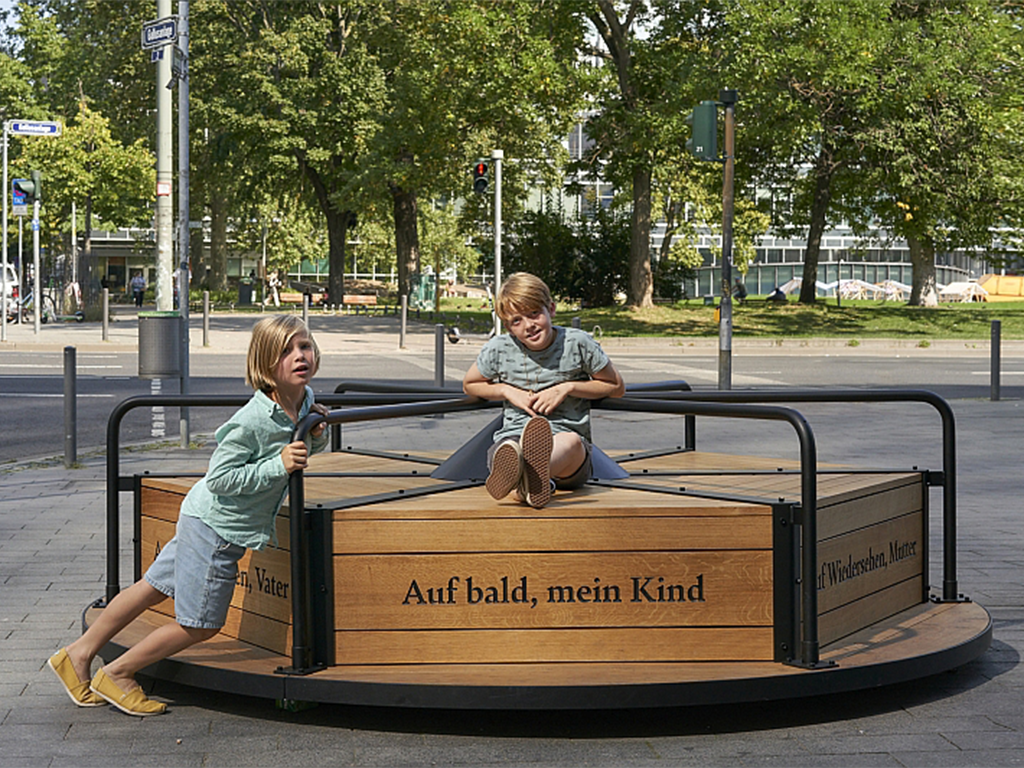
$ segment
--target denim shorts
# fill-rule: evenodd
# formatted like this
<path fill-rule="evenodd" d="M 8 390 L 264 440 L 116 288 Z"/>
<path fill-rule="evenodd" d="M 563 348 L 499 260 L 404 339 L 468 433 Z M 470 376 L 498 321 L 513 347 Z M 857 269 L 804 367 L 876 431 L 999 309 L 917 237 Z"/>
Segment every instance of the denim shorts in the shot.
<path fill-rule="evenodd" d="M 237 563 L 246 551 L 244 547 L 227 542 L 203 521 L 193 516 L 181 515 L 177 523 L 176 534 L 162 549 L 144 576 L 145 580 L 156 589 L 174 599 L 176 621 L 182 626 L 201 629 L 218 629 L 223 627 L 234 590 L 238 573 Z"/>

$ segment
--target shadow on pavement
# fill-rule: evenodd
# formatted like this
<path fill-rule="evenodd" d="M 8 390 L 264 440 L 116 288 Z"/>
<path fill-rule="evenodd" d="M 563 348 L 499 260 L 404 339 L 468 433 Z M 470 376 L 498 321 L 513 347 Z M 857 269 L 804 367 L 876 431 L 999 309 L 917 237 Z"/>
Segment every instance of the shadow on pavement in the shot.
<path fill-rule="evenodd" d="M 981 686 L 1019 665 L 1019 655 L 1010 645 L 994 640 L 988 653 L 960 669 L 901 684 L 834 695 L 754 703 L 650 709 L 563 711 L 499 711 L 423 710 L 322 704 L 294 714 L 276 708 L 272 701 L 199 690 L 159 681 L 152 693 L 179 706 L 209 708 L 238 716 L 280 722 L 371 731 L 521 738 L 561 738 L 592 739 L 656 737 L 751 732 L 865 718 L 926 705 Z"/>

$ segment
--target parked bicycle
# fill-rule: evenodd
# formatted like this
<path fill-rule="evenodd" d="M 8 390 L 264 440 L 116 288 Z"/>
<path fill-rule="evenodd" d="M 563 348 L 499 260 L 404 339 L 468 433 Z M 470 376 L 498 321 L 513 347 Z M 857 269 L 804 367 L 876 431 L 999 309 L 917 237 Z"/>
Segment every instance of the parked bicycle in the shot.
<path fill-rule="evenodd" d="M 14 300 L 13 305 L 8 304 L 9 319 L 16 319 L 20 312 L 21 322 L 26 323 L 34 321 L 34 293 L 30 288 L 24 296 L 20 296 Z M 42 303 L 40 307 L 40 322 L 44 324 L 57 319 L 56 304 L 54 298 L 50 295 L 44 292 Z"/>

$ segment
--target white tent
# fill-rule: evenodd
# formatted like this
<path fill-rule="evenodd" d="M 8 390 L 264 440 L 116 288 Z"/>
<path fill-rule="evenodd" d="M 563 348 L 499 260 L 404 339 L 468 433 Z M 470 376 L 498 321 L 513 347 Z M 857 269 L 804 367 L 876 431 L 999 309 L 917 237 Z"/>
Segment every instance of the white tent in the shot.
<path fill-rule="evenodd" d="M 884 290 L 880 287 L 859 279 L 839 280 L 839 293 L 842 298 L 851 299 L 876 299 L 884 296 Z"/>
<path fill-rule="evenodd" d="M 876 285 L 884 291 L 884 300 L 904 301 L 909 297 L 912 287 L 895 280 L 888 279 Z"/>
<path fill-rule="evenodd" d="M 778 287 L 787 295 L 799 291 L 802 285 L 802 277 L 795 277 Z M 827 284 L 820 281 L 816 281 L 815 284 L 817 292 L 827 292 L 832 286 L 832 284 Z"/>
<path fill-rule="evenodd" d="M 978 283 L 972 281 L 970 282 L 954 282 L 947 285 L 939 291 L 939 301 L 961 302 L 984 301 L 988 295 L 988 291 Z"/>

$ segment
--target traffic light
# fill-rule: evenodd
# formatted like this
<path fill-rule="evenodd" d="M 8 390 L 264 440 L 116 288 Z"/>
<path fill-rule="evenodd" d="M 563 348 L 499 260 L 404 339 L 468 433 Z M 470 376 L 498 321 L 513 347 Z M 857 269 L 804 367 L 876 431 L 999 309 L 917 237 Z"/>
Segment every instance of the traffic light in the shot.
<path fill-rule="evenodd" d="M 30 173 L 30 180 L 18 179 L 14 179 L 14 187 L 16 191 L 24 194 L 28 203 L 33 203 L 42 200 L 41 187 L 41 172 L 33 169 Z"/>
<path fill-rule="evenodd" d="M 686 118 L 687 124 L 692 127 L 692 137 L 686 144 L 687 148 L 696 158 L 706 161 L 714 161 L 718 159 L 717 146 L 717 102 L 709 100 L 705 100 L 695 107 L 692 113 Z"/>
<path fill-rule="evenodd" d="M 473 191 L 479 194 L 484 194 L 487 190 L 489 181 L 488 176 L 489 166 L 485 160 L 478 160 L 473 167 Z"/>

